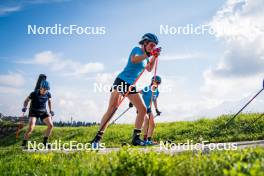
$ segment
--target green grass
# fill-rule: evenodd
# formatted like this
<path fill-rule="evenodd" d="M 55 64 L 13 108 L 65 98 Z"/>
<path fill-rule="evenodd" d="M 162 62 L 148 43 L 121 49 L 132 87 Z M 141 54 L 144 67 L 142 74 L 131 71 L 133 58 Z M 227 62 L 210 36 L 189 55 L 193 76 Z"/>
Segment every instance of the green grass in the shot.
<path fill-rule="evenodd" d="M 154 139 L 157 141 L 164 140 L 162 141 L 170 140 L 176 143 L 184 143 L 188 140 L 192 140 L 194 143 L 199 142 L 202 140 L 206 140 L 212 142 L 227 142 L 234 141 L 257 140 L 264 139 L 264 135 L 263 131 L 264 127 L 264 118 L 260 119 L 257 123 L 254 124 L 250 130 L 243 129 L 256 118 L 259 114 L 242 114 L 232 123 L 226 128 L 221 130 L 221 128 L 230 117 L 231 116 L 222 116 L 215 119 L 201 119 L 196 121 L 190 122 L 182 122 L 162 123 L 158 123 L 155 130 Z M 86 143 L 92 140 L 98 129 L 98 126 L 94 126 L 90 127 L 58 127 L 54 128 L 50 141 L 61 140 L 62 142 L 77 141 L 81 143 Z M 130 143 L 131 141 L 132 132 L 134 127 L 133 125 L 117 125 L 112 126 L 108 128 L 103 138 L 102 142 L 106 143 L 106 147 L 120 146 L 121 142 L 126 142 Z M 15 140 L 14 135 L 10 135 L 0 139 L 0 147 L 18 146 L 20 142 Z M 44 126 L 37 126 L 34 131 L 31 138 L 32 141 L 37 141 L 41 142 L 42 138 L 42 134 L 46 127 Z M 26 128 L 20 133 L 20 139 L 22 139 L 24 133 Z"/>
<path fill-rule="evenodd" d="M 213 175 L 217 176 L 228 175 L 264 175 L 264 148 L 251 148 L 233 151 L 213 151 L 207 154 L 188 152 L 172 155 L 163 153 L 149 152 L 145 153 L 140 151 L 135 148 L 131 150 L 124 148 L 117 152 L 102 154 L 95 151 L 86 151 L 71 153 L 58 153 L 54 152 L 46 153 L 30 153 L 24 152 L 18 148 L 22 140 L 16 140 L 14 134 L 0 139 L 0 174 L 3 175 L 97 175 L 125 175 L 208 175 Z M 264 119 L 259 120 L 249 131 L 243 129 L 259 115 L 257 114 L 242 114 L 227 128 L 223 129 L 221 128 L 231 116 L 222 116 L 216 119 L 202 119 L 197 121 L 189 122 L 158 123 L 154 137 L 156 141 L 163 140 L 170 140 L 176 143 L 184 143 L 188 140 L 193 140 L 193 144 L 202 140 L 207 140 L 211 142 L 223 142 L 234 141 L 255 140 L 264 139 Z M 54 128 L 50 141 L 60 140 L 63 142 L 76 141 L 86 143 L 90 141 L 96 133 L 98 126 L 91 127 L 68 127 Z M 102 142 L 105 142 L 107 147 L 120 146 L 120 142 L 130 142 L 133 129 L 133 125 L 112 125 L 107 131 Z M 37 126 L 32 135 L 31 140 L 41 142 L 43 132 L 46 126 Z M 20 139 L 21 139 L 25 130 L 20 133 Z"/>
<path fill-rule="evenodd" d="M 72 175 L 101 175 L 99 176 L 110 175 L 122 176 L 129 175 L 169 175 L 180 175 L 184 176 L 191 175 L 212 175 L 216 176 L 229 175 L 264 175 L 264 148 L 253 148 L 236 151 L 215 151 L 207 155 L 204 155 L 200 153 L 194 154 L 190 152 L 182 153 L 175 155 L 170 155 L 162 153 L 149 152 L 143 153 L 136 150 L 128 150 L 124 149 L 119 151 L 106 154 L 99 154 L 95 152 L 79 152 L 67 154 L 61 153 L 50 153 L 46 154 L 34 153 L 24 153 L 15 150 L 3 151 L 0 152 L 0 173 L 3 175 Z"/>

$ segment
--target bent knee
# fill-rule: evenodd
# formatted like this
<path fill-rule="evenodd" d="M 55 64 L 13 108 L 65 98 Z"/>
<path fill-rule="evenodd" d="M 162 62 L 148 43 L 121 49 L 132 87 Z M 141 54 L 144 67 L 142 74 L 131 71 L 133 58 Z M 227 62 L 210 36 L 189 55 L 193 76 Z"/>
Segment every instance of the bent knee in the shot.
<path fill-rule="evenodd" d="M 31 126 L 28 128 L 28 132 L 32 133 L 31 132 L 33 131 L 34 127 L 35 126 Z"/>
<path fill-rule="evenodd" d="M 48 127 L 50 129 L 51 129 L 55 126 L 53 124 L 49 124 Z"/>
<path fill-rule="evenodd" d="M 144 115 L 148 112 L 147 111 L 146 107 L 142 106 L 143 107 L 138 108 L 138 113 L 142 115 Z"/>
<path fill-rule="evenodd" d="M 33 128 L 29 128 L 27 132 L 29 134 L 31 134 L 33 132 Z"/>

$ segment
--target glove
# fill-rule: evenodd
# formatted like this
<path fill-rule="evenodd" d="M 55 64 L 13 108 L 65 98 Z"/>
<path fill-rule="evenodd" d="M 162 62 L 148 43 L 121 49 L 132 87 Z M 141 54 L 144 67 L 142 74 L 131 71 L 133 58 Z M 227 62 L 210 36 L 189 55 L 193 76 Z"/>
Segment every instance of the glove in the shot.
<path fill-rule="evenodd" d="M 129 108 L 132 108 L 133 106 L 133 105 L 130 101 L 129 103 Z"/>
<path fill-rule="evenodd" d="M 27 108 L 25 106 L 23 109 L 22 107 L 22 112 L 24 112 L 24 114 L 27 110 Z"/>
<path fill-rule="evenodd" d="M 50 111 L 51 116 L 54 116 L 56 114 L 52 111 Z"/>
<path fill-rule="evenodd" d="M 157 108 L 156 110 L 157 116 L 160 116 L 162 112 L 160 112 Z"/>
<path fill-rule="evenodd" d="M 151 55 L 155 57 L 158 57 L 161 51 L 161 47 L 157 48 L 151 51 Z"/>

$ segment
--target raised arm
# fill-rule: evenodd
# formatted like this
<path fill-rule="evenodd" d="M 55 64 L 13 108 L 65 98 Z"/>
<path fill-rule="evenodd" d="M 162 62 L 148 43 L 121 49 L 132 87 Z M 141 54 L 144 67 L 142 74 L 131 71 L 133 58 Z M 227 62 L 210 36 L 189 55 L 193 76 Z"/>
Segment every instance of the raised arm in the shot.
<path fill-rule="evenodd" d="M 147 54 L 145 52 L 144 55 L 132 55 L 131 58 L 131 62 L 135 64 L 141 62 L 147 58 L 148 58 Z"/>
<path fill-rule="evenodd" d="M 161 50 L 161 47 L 157 48 L 153 50 L 152 49 L 151 55 L 153 56 L 150 62 L 148 67 L 147 68 L 148 71 L 151 72 L 153 70 L 156 60 L 160 54 Z"/>

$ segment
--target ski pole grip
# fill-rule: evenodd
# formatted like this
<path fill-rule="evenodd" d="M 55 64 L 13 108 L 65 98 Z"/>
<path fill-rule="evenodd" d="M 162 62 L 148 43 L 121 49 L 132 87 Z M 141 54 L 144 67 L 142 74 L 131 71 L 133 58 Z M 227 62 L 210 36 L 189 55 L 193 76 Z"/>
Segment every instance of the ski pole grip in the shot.
<path fill-rule="evenodd" d="M 132 108 L 133 106 L 133 105 L 130 101 L 129 103 L 129 108 Z"/>
<path fill-rule="evenodd" d="M 155 56 L 156 55 L 160 52 L 161 52 L 161 48 L 162 49 L 160 46 L 159 48 L 157 48 L 152 51 L 151 50 L 151 55 Z"/>

